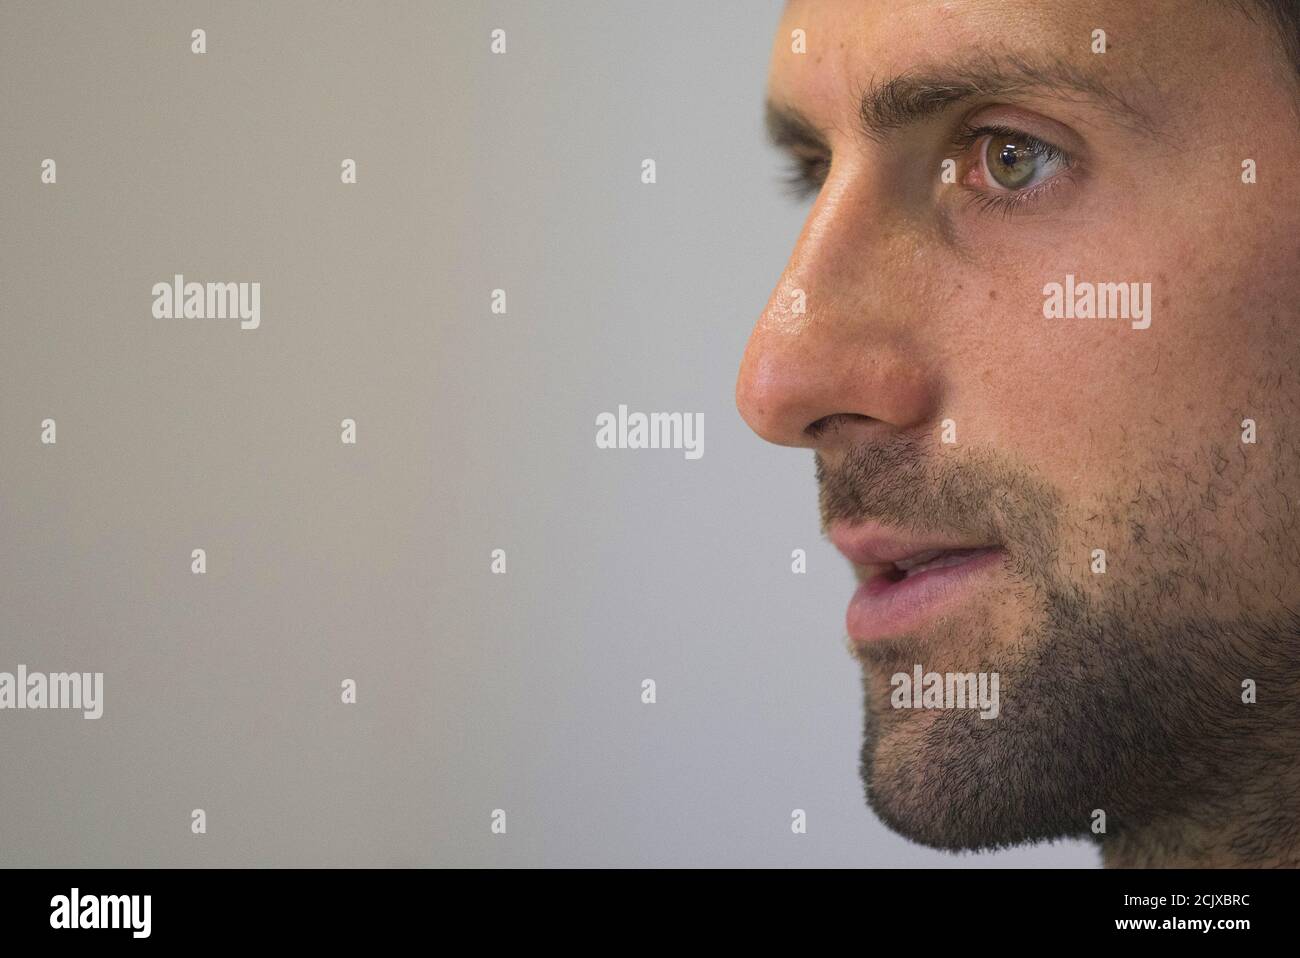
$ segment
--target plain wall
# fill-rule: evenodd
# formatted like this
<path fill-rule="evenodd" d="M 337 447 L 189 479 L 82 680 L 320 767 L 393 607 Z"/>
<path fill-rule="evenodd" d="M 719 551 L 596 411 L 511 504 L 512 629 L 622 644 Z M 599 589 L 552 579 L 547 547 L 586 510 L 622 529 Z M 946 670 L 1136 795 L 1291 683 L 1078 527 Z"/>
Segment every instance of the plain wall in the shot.
<path fill-rule="evenodd" d="M 742 349 L 807 212 L 779 189 L 782 162 L 764 143 L 761 114 L 768 55 L 778 2 L 7 3 L 0 7 L 0 444 L 0 670 L 104 671 L 104 717 L 49 711 L 0 711 L 0 865 L 299 865 L 736 866 L 1095 865 L 1097 853 L 1080 842 L 975 857 L 930 852 L 887 831 L 865 807 L 857 767 L 863 713 L 858 671 L 842 642 L 852 571 L 820 536 L 811 452 L 766 446 L 738 418 L 732 388 Z M 193 281 L 261 282 L 261 328 L 242 331 L 234 320 L 154 319 L 151 288 L 178 273 Z M 594 417 L 618 409 L 704 413 L 704 454 L 597 449 Z M 506 29 L 507 54 L 490 54 L 489 32 Z M 57 160 L 57 185 L 39 182 L 43 158 Z M 357 160 L 357 185 L 339 182 L 343 158 Z M 808 574 L 790 573 L 794 548 L 808 550 Z M 44 418 L 57 420 L 57 445 L 39 442 Z M 342 419 L 357 421 L 357 445 L 340 443 Z M 807 810 L 808 834 L 790 833 L 794 808 Z M 192 549 L 206 549 L 207 574 L 191 574 Z M 507 574 L 490 573 L 492 549 L 506 550 Z M 507 314 L 489 311 L 494 288 L 507 290 Z M 207 30 L 207 53 L 190 52 L 192 29 Z M 342 680 L 356 680 L 358 703 L 341 704 Z M 657 161 L 657 184 L 640 183 L 644 158 Z M 190 833 L 194 808 L 207 812 L 207 834 Z M 507 834 L 491 834 L 493 809 L 506 810 Z M 640 701 L 645 678 L 657 682 L 657 704 Z"/>

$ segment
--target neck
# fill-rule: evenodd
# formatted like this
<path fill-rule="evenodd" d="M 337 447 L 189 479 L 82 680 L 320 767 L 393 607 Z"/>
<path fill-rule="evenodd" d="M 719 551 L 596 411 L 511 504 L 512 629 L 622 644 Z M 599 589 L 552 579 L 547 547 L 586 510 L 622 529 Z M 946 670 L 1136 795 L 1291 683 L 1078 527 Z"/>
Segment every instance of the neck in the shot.
<path fill-rule="evenodd" d="M 1197 819 L 1170 820 L 1106 838 L 1101 843 L 1102 862 L 1105 868 L 1259 868 L 1300 867 L 1300 811 L 1294 798 L 1296 793 L 1278 779 L 1248 797 L 1243 794 L 1239 806 L 1216 822 L 1210 821 L 1209 811 L 1224 812 L 1224 808 L 1204 809 Z"/>

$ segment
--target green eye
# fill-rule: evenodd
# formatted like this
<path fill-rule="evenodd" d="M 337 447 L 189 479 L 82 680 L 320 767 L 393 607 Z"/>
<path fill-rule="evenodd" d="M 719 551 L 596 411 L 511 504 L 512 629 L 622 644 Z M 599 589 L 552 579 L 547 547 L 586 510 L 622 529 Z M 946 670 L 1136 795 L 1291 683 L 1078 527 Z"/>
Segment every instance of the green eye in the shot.
<path fill-rule="evenodd" d="M 983 163 L 989 182 L 1008 191 L 1020 190 L 1033 185 L 1055 174 L 1065 163 L 1063 155 L 1053 147 L 1028 135 L 1000 134 L 989 134 L 983 152 Z"/>

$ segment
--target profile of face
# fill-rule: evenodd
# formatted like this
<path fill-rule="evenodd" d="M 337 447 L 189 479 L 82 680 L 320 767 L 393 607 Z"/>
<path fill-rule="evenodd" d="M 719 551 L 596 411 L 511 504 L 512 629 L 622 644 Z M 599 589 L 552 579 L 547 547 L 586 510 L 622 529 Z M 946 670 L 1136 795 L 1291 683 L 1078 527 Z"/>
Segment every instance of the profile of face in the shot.
<path fill-rule="evenodd" d="M 1052 0 L 790 0 L 775 35 L 766 100 L 771 137 L 790 154 L 795 187 L 812 200 L 806 222 L 744 354 L 735 394 L 742 417 L 766 441 L 813 449 L 825 532 L 852 563 L 860 584 L 847 612 L 848 647 L 862 669 L 866 716 L 861 768 L 869 804 L 888 826 L 928 846 L 972 850 L 1068 836 L 1094 837 L 1108 865 L 1300 864 L 1300 273 L 1300 86 L 1277 27 L 1254 0 Z M 996 693 L 996 709 L 971 707 L 977 686 Z"/>

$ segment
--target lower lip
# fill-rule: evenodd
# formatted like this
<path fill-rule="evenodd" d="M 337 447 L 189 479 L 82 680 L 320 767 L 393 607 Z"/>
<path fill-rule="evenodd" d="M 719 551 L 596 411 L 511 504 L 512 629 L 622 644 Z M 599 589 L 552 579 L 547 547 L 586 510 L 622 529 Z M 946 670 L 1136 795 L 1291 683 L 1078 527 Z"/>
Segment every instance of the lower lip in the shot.
<path fill-rule="evenodd" d="M 922 571 L 896 582 L 880 575 L 861 585 L 852 598 L 847 613 L 847 632 L 853 642 L 866 643 L 900 635 L 918 627 L 926 620 L 956 605 L 972 592 L 978 576 L 1001 565 L 1004 555 L 1002 549 L 989 549 L 969 556 L 964 563 Z"/>

